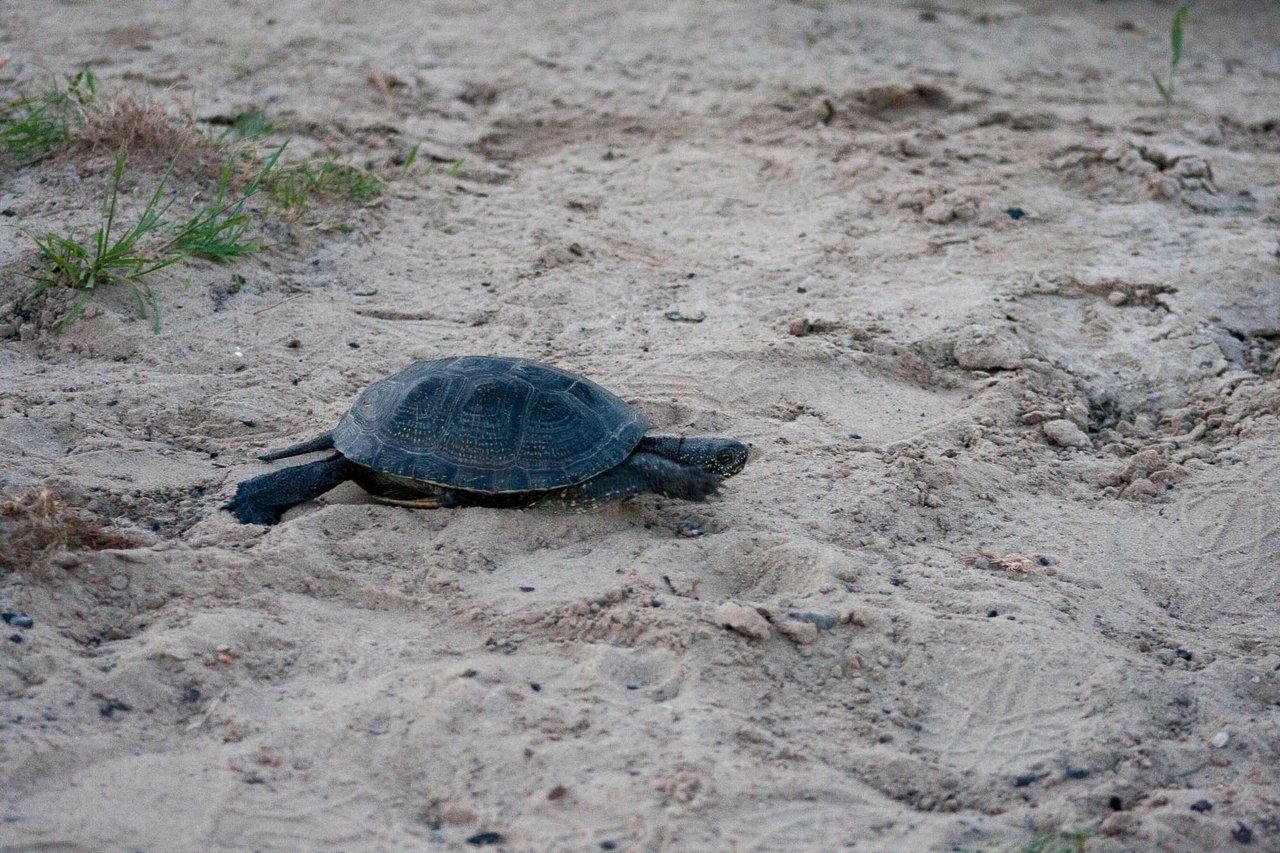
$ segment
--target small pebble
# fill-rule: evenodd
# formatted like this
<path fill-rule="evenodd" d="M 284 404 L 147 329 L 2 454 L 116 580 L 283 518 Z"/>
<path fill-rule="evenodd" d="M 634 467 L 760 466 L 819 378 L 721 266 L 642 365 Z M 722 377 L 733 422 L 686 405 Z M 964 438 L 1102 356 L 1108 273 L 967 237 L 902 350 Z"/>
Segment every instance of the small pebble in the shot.
<path fill-rule="evenodd" d="M 999 614 L 996 609 L 992 609 L 987 612 L 987 618 L 996 618 Z"/>
<path fill-rule="evenodd" d="M 1226 746 L 1229 741 L 1229 734 L 1225 731 L 1220 731 L 1211 738 L 1210 743 L 1212 747 L 1220 749 Z"/>
<path fill-rule="evenodd" d="M 1109 808 L 1113 811 L 1120 811 L 1124 810 L 1123 803 L 1120 797 L 1112 794 L 1108 801 Z"/>
<path fill-rule="evenodd" d="M 183 691 L 183 699 L 187 702 L 195 702 L 200 698 L 201 694 L 198 688 L 193 685 L 187 685 Z"/>
<path fill-rule="evenodd" d="M 835 627 L 837 620 L 832 616 L 825 614 L 810 612 L 800 612 L 788 614 L 793 618 L 797 619 L 801 621 L 811 623 L 821 630 L 829 630 Z"/>
<path fill-rule="evenodd" d="M 541 692 L 542 688 L 542 684 L 535 682 L 529 684 L 531 688 L 534 692 Z"/>
<path fill-rule="evenodd" d="M 1232 838 L 1239 843 L 1244 844 L 1250 844 L 1253 839 L 1252 831 L 1248 826 L 1241 822 L 1237 821 L 1237 827 L 1231 833 Z"/>
<path fill-rule="evenodd" d="M 665 312 L 664 317 L 668 320 L 674 322 L 699 323 L 703 322 L 706 318 L 705 312 L 699 311 L 692 314 L 686 314 L 679 310 L 672 310 Z"/>
<path fill-rule="evenodd" d="M 107 718 L 112 717 L 116 711 L 129 711 L 133 709 L 129 704 L 119 700 L 113 700 L 102 705 L 99 709 L 100 715 Z"/>
<path fill-rule="evenodd" d="M 686 521 L 679 524 L 675 530 L 676 535 L 685 538 L 697 538 L 704 535 L 704 531 L 694 522 Z"/>
<path fill-rule="evenodd" d="M 1087 778 L 1090 774 L 1089 770 L 1085 768 L 1073 765 L 1068 765 L 1065 770 L 1065 775 L 1071 779 L 1082 779 Z"/>
<path fill-rule="evenodd" d="M 813 623 L 789 618 L 782 620 L 776 621 L 775 624 L 781 634 L 799 645 L 809 645 L 816 641 L 819 627 Z"/>
<path fill-rule="evenodd" d="M 1092 447 L 1092 442 L 1084 432 L 1072 422 L 1065 419 L 1059 419 L 1046 422 L 1042 425 L 1042 429 L 1047 439 L 1053 444 L 1060 446 L 1084 449 Z"/>
<path fill-rule="evenodd" d="M 1181 659 L 1189 661 L 1193 659 L 1193 653 L 1185 649 L 1179 648 L 1175 650 L 1175 654 Z"/>
<path fill-rule="evenodd" d="M 22 636 L 18 634 L 13 634 L 15 635 L 10 635 L 9 640 L 14 643 L 21 644 L 23 640 Z"/>
<path fill-rule="evenodd" d="M 607 851 L 616 849 L 617 846 L 616 842 L 609 840 L 605 840 L 600 843 L 600 848 Z"/>
<path fill-rule="evenodd" d="M 1007 214 L 1015 221 L 1020 219 L 1026 214 L 1021 208 L 1015 207 L 1011 207 L 1006 210 Z"/>
<path fill-rule="evenodd" d="M 961 329 L 957 334 L 953 349 L 953 356 L 960 367 L 972 370 L 1014 369 L 1019 366 L 1026 354 L 1026 349 L 1021 340 L 1008 328 L 987 326 L 982 324 L 972 324 Z"/>
<path fill-rule="evenodd" d="M 490 831 L 485 831 L 474 834 L 466 839 L 467 843 L 476 846 L 492 845 L 502 843 L 503 837 L 501 833 Z"/>
<path fill-rule="evenodd" d="M 6 612 L 0 615 L 4 622 L 22 629 L 28 629 L 33 627 L 34 621 L 31 617 L 24 614 Z"/>
<path fill-rule="evenodd" d="M 722 603 L 716 610 L 713 618 L 716 623 L 743 636 L 761 641 L 769 640 L 771 632 L 770 624 L 755 608 L 731 601 Z"/>
<path fill-rule="evenodd" d="M 1207 813 L 1212 811 L 1213 807 L 1212 803 L 1206 799 L 1200 799 L 1190 805 L 1190 809 L 1198 813 Z"/>

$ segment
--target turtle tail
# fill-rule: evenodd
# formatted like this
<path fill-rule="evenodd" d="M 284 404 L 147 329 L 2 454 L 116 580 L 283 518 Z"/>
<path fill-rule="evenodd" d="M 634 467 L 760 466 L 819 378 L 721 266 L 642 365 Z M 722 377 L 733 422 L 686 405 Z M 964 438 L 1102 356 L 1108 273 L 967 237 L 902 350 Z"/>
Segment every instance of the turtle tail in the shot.
<path fill-rule="evenodd" d="M 233 498 L 222 507 L 232 512 L 242 524 L 276 524 L 285 510 L 297 504 L 314 499 L 352 476 L 351 465 L 340 453 L 328 458 L 275 471 L 252 478 L 239 484 Z"/>
<path fill-rule="evenodd" d="M 334 435 L 332 431 L 312 439 L 284 449 L 259 456 L 258 458 L 263 461 L 273 461 L 284 458 L 322 450 L 334 448 Z"/>

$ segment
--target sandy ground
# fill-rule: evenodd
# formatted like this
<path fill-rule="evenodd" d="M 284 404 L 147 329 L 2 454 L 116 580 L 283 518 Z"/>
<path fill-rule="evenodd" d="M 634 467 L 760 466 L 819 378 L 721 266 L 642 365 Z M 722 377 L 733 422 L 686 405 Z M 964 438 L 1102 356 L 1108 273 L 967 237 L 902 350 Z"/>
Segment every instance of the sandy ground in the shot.
<path fill-rule="evenodd" d="M 197 261 L 155 276 L 163 329 L 154 336 L 123 295 L 106 292 L 61 336 L 40 309 L 0 325 L 0 483 L 11 496 L 44 484 L 81 518 L 146 545 L 69 552 L 0 577 L 0 609 L 34 620 L 0 645 L 0 842 L 5 850 L 595 850 L 1280 850 L 1280 371 L 1280 64 L 1280 19 L 1274 2 L 1202 3 L 1192 10 L 1174 110 L 1163 106 L 1149 75 L 1167 70 L 1170 2 L 669 3 L 230 2 L 226 4 L 7 0 L 0 9 L 0 85 L 38 89 L 88 61 L 105 89 L 150 96 L 206 120 L 264 108 L 293 159 L 330 153 L 386 169 L 412 145 L 462 168 L 398 180 L 376 204 L 332 212 L 346 230 L 278 219 L 263 225 L 275 247 L 230 269 Z M 349 483 L 266 530 L 218 510 L 240 480 L 269 469 L 254 456 L 330 428 L 363 387 L 416 359 L 463 353 L 521 354 L 585 373 L 643 409 L 666 433 L 728 435 L 754 444 L 752 464 L 705 506 L 645 497 L 584 517 L 496 510 L 418 511 L 378 505 Z M 22 233 L 91 225 L 111 153 L 65 153 L 1 172 L 0 302 L 19 300 L 37 255 Z"/>

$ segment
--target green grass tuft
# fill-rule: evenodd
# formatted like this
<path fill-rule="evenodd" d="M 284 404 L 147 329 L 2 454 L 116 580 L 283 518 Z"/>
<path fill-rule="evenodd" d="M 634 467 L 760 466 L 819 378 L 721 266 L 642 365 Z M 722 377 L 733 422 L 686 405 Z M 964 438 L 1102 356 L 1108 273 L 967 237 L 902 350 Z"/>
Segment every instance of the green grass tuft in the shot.
<path fill-rule="evenodd" d="M 119 150 L 101 203 L 101 221 L 87 241 L 79 239 L 74 230 L 64 235 L 48 232 L 43 235 L 30 235 L 41 253 L 46 269 L 27 298 L 33 298 L 58 285 L 67 285 L 77 292 L 70 311 L 54 326 L 57 334 L 77 318 L 93 292 L 104 285 L 125 285 L 130 289 L 143 319 L 151 318 L 153 331 L 159 333 L 159 304 L 145 277 L 194 255 L 226 264 L 263 247 L 244 238 L 251 220 L 243 207 L 257 193 L 274 168 L 287 143 L 275 151 L 241 193 L 232 196 L 230 186 L 237 159 L 233 154 L 223 169 L 214 199 L 186 221 L 174 224 L 164 219 L 179 194 L 165 191 L 180 153 L 175 156 L 136 221 L 121 232 L 118 201 L 127 158 L 123 147 Z"/>
<path fill-rule="evenodd" d="M 252 110 L 235 115 L 231 120 L 229 125 L 217 139 L 226 140 L 229 136 L 233 141 L 248 140 L 258 140 L 264 135 L 275 131 L 276 127 L 263 110 Z"/>
<path fill-rule="evenodd" d="M 228 191 L 238 158 L 233 155 L 227 162 L 220 176 L 214 199 L 188 220 L 172 228 L 171 245 L 185 254 L 206 258 L 217 263 L 229 263 L 243 256 L 261 251 L 262 245 L 245 240 L 245 234 L 251 219 L 243 207 L 259 190 L 264 180 L 268 178 L 288 143 L 286 141 L 266 161 L 258 173 L 234 200 L 228 201 Z"/>
<path fill-rule="evenodd" d="M 0 108 L 0 146 L 12 156 L 23 162 L 32 162 L 45 156 L 56 146 L 69 140 L 78 126 L 83 123 L 85 113 L 96 96 L 96 79 L 87 66 L 73 76 L 68 76 L 66 87 L 55 87 L 36 97 L 24 96 Z"/>
<path fill-rule="evenodd" d="M 44 236 L 32 235 L 45 263 L 45 276 L 37 278 L 37 286 L 27 297 L 33 297 L 58 284 L 66 284 L 78 292 L 71 310 L 54 328 L 59 333 L 77 317 L 91 295 L 100 285 L 123 284 L 129 287 L 143 319 L 153 317 L 153 331 L 159 332 L 159 312 L 154 293 L 143 277 L 183 260 L 184 254 L 171 252 L 143 253 L 141 245 L 148 236 L 162 227 L 164 214 L 173 201 L 160 202 L 172 168 L 166 172 L 137 221 L 122 233 L 116 231 L 119 196 L 125 165 L 125 153 L 123 149 L 117 154 L 114 168 L 108 179 L 101 207 L 102 220 L 87 243 L 77 240 L 74 230 L 63 236 L 49 231 Z"/>
<path fill-rule="evenodd" d="M 386 181 L 367 171 L 329 158 L 317 163 L 306 163 L 275 170 L 267 179 L 272 198 L 281 206 L 286 214 L 296 217 L 304 216 L 309 209 L 312 197 L 317 195 L 355 202 L 365 202 L 380 195 L 386 187 Z"/>

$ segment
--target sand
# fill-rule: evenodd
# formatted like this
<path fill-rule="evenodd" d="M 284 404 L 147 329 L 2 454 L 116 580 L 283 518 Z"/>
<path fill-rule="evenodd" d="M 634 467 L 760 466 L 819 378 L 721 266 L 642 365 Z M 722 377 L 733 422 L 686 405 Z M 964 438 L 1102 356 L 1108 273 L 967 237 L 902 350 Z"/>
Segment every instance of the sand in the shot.
<path fill-rule="evenodd" d="M 0 644 L 0 844 L 6 850 L 1164 850 L 1280 849 L 1280 370 L 1280 73 L 1280 26 L 1273 3 L 1197 4 L 1170 109 L 1150 80 L 1168 72 L 1171 3 L 609 3 L 61 2 L 6 0 L 2 13 L 0 86 L 36 91 L 89 62 L 103 91 L 130 91 L 220 133 L 228 116 L 265 109 L 290 162 L 332 154 L 390 175 L 416 142 L 420 160 L 375 201 L 292 220 L 255 207 L 272 248 L 228 268 L 194 260 L 154 275 L 162 325 L 154 335 L 121 290 L 104 289 L 60 336 L 56 302 L 0 325 L 0 484 L 11 499 L 47 486 L 69 516 L 132 543 L 73 535 L 0 575 L 0 609 L 33 620 Z M 273 468 L 254 456 L 329 429 L 363 387 L 417 359 L 467 353 L 525 355 L 586 374 L 642 409 L 664 433 L 732 436 L 754 445 L 749 467 L 703 506 L 645 496 L 586 516 L 498 510 L 419 511 L 377 504 L 349 483 L 268 528 L 241 525 L 219 508 L 241 480 Z M 0 303 L 19 301 L 39 260 L 27 232 L 91 228 L 113 151 L 72 149 L 0 171 Z M 164 163 L 130 172 L 145 194 Z M 3 522 L 12 555 L 25 516 Z"/>

